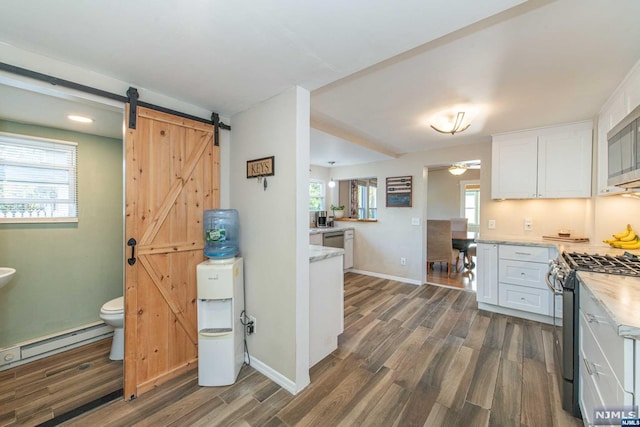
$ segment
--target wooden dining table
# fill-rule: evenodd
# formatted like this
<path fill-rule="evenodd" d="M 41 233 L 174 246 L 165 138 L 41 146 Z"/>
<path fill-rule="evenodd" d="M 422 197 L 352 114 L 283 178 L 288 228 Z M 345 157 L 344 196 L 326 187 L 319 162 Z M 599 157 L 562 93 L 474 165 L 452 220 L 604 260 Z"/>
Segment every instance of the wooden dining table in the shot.
<path fill-rule="evenodd" d="M 477 232 L 467 231 L 469 232 L 452 232 L 452 245 L 454 249 L 458 249 L 460 252 L 464 254 L 463 259 L 467 260 L 468 258 L 469 262 L 464 262 L 464 266 L 469 269 L 473 269 L 475 267 L 475 263 L 468 257 L 467 252 L 470 246 L 476 243 L 479 233 Z"/>

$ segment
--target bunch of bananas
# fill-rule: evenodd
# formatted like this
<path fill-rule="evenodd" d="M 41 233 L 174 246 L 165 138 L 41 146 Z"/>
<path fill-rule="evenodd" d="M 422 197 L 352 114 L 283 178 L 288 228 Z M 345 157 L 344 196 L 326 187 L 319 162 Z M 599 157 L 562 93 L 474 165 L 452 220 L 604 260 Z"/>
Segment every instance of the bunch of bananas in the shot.
<path fill-rule="evenodd" d="M 609 244 L 611 247 L 625 249 L 640 249 L 640 238 L 632 228 L 630 224 L 628 224 L 625 230 L 619 233 L 613 235 L 613 239 L 609 239 L 603 240 L 603 242 Z"/>

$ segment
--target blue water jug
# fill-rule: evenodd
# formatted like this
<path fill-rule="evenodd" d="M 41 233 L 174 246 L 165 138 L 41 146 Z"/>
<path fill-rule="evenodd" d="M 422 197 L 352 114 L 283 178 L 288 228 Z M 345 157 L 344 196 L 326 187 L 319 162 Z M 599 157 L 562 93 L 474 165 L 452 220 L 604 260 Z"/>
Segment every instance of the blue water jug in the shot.
<path fill-rule="evenodd" d="M 205 243 L 204 252 L 205 256 L 214 259 L 219 259 L 232 258 L 239 253 L 239 218 L 238 211 L 234 209 L 217 209 L 213 210 L 206 210 L 204 213 L 204 237 Z"/>

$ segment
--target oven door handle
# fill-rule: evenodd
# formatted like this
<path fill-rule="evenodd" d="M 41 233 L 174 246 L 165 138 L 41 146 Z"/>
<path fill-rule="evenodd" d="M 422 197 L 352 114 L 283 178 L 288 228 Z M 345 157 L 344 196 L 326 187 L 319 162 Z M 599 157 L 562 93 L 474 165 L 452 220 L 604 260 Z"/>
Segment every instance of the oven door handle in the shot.
<path fill-rule="evenodd" d="M 562 291 L 560 291 L 552 284 L 550 280 L 552 275 L 552 271 L 548 271 L 545 277 L 545 281 L 550 290 L 555 294 L 553 295 L 561 295 L 562 293 Z"/>

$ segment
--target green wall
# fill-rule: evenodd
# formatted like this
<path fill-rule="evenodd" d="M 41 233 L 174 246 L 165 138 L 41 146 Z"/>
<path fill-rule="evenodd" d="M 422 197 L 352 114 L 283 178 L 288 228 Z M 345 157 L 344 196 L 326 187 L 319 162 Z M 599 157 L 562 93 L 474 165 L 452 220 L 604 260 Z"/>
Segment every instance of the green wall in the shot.
<path fill-rule="evenodd" d="M 0 348 L 98 321 L 100 308 L 107 300 L 123 295 L 123 153 L 121 140 L 0 120 L 0 131 L 78 142 L 79 223 L 41 224 L 0 224 L 0 266 L 16 268 L 17 272 L 12 282 L 0 290 Z"/>

